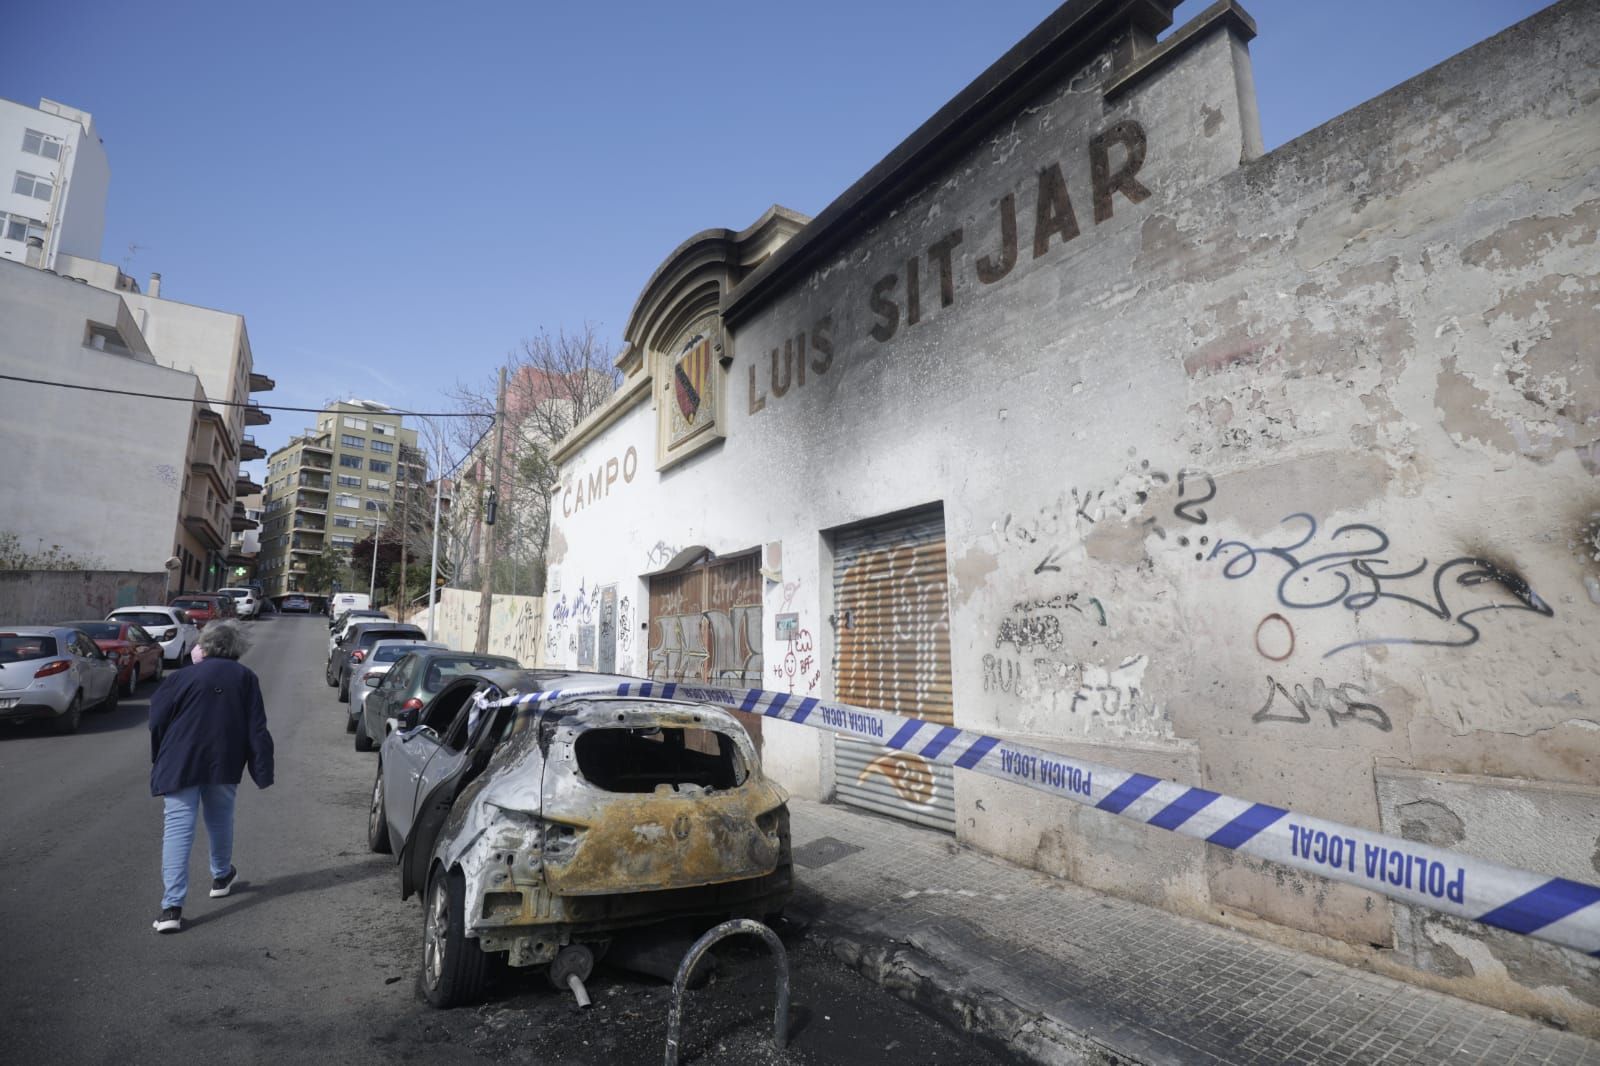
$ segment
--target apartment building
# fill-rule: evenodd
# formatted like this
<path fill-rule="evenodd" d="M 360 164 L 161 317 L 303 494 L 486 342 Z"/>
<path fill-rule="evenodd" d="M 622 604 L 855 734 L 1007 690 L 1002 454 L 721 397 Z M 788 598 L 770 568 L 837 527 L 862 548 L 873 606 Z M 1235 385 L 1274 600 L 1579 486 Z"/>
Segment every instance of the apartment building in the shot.
<path fill-rule="evenodd" d="M 58 255 L 67 254 L 93 258 L 100 254 L 110 173 L 107 157 L 90 113 L 47 99 L 41 99 L 37 108 L 8 100 L 0 100 L 0 221 L 0 258 L 48 269 L 55 268 Z"/>
<path fill-rule="evenodd" d="M 425 476 L 415 430 L 404 428 L 402 417 L 382 404 L 354 399 L 333 404 L 318 415 L 318 424 L 270 455 L 262 508 L 263 526 L 256 571 L 267 595 L 277 597 L 293 592 L 322 593 L 327 589 L 313 588 L 307 572 L 312 560 L 333 553 L 346 561 L 353 546 L 388 525 L 400 482 L 421 483 Z"/>

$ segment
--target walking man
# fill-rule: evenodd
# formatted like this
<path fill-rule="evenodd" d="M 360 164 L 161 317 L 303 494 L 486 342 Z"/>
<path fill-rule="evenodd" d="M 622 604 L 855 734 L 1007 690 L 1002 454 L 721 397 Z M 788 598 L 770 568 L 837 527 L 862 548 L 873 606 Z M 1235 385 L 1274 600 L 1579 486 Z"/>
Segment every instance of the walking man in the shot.
<path fill-rule="evenodd" d="M 239 875 L 232 863 L 235 798 L 245 767 L 256 785 L 264 790 L 273 783 L 274 753 L 258 677 L 238 661 L 247 646 L 236 623 L 224 622 L 207 625 L 192 653 L 194 667 L 168 676 L 150 699 L 152 758 L 151 791 L 165 800 L 162 863 L 164 890 L 161 913 L 153 925 L 158 933 L 179 932 L 188 885 L 188 868 L 197 814 L 203 816 L 209 840 L 212 899 L 228 896 Z"/>

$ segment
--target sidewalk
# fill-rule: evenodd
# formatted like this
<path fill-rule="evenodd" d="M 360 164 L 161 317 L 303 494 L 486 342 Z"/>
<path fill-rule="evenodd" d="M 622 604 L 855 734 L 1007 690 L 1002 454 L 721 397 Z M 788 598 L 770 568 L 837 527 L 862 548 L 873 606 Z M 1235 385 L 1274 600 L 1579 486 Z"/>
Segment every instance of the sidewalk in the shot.
<path fill-rule="evenodd" d="M 1600 1043 L 1479 1005 L 1308 955 L 1160 910 L 1106 896 L 962 847 L 948 836 L 838 805 L 792 800 L 791 817 L 797 891 L 791 909 L 855 968 L 948 1021 L 994 1039 L 1013 1053 L 1040 1063 L 1367 1064 L 1429 1063 L 1600 1064 Z"/>

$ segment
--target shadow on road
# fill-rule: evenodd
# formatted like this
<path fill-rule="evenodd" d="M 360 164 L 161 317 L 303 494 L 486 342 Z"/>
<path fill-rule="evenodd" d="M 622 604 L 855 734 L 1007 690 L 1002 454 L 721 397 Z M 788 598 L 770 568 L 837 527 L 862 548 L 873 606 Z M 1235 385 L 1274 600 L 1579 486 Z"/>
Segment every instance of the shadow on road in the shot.
<path fill-rule="evenodd" d="M 230 895 L 224 899 L 215 901 L 216 910 L 192 915 L 185 911 L 185 926 L 191 928 L 234 915 L 272 899 L 315 892 L 389 875 L 390 871 L 385 863 L 369 863 L 361 865 L 332 866 L 280 876 L 270 876 L 248 879 L 242 870 Z"/>

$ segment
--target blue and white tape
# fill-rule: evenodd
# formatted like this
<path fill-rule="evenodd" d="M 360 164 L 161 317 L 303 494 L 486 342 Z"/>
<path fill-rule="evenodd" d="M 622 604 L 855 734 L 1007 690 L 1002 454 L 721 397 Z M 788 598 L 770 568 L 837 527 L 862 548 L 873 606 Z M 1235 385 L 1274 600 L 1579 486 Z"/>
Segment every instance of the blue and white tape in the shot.
<path fill-rule="evenodd" d="M 765 690 L 640 681 L 621 685 L 579 686 L 512 697 L 495 704 L 525 706 L 585 696 L 648 697 L 713 704 L 856 737 L 940 763 L 1000 779 L 1417 905 L 1562 945 L 1600 958 L 1600 886 L 1524 871 L 1428 845 L 1299 814 L 1286 809 L 1068 757 L 972 731 L 880 711 Z"/>

